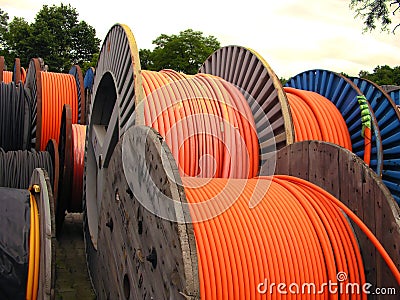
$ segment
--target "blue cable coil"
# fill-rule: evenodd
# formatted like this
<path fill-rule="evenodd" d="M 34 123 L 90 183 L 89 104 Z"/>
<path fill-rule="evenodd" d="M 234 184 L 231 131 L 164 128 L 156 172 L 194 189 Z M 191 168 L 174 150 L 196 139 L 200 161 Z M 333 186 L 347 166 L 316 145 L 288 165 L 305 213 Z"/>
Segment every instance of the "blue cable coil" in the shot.
<path fill-rule="evenodd" d="M 84 89 L 89 91 L 92 92 L 94 80 L 94 69 L 95 68 L 92 67 L 88 68 L 85 74 L 84 79 Z"/>

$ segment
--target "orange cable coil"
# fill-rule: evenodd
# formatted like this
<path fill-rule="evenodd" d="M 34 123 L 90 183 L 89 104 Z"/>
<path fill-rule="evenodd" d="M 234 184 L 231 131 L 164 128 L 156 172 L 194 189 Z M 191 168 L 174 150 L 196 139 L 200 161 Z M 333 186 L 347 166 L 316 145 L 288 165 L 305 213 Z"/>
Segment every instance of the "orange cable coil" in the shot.
<path fill-rule="evenodd" d="M 294 88 L 284 87 L 289 103 L 292 115 L 295 131 L 295 141 L 316 140 L 330 142 L 341 146 L 351 151 L 352 147 L 350 136 L 347 126 L 343 117 L 340 112 L 332 102 L 323 96 L 314 92 L 296 89 Z"/>
<path fill-rule="evenodd" d="M 72 111 L 72 122 L 77 124 L 78 118 L 78 94 L 75 79 L 72 75 L 68 74 L 47 72 L 41 72 L 42 90 L 42 110 L 41 114 L 42 122 L 41 131 L 40 150 L 44 150 L 49 139 L 55 139 L 58 144 L 59 142 L 59 130 L 61 123 L 62 109 L 64 104 L 70 104 Z"/>
<path fill-rule="evenodd" d="M 144 103 L 144 109 L 145 125 L 153 127 L 163 136 L 177 162 L 181 175 L 190 176 L 228 178 L 250 178 L 258 175 L 259 161 L 259 147 L 254 118 L 246 100 L 236 87 L 222 79 L 208 74 L 198 74 L 190 76 L 170 70 L 164 70 L 159 72 L 147 71 L 142 71 L 143 79 L 143 86 L 146 96 Z"/>
<path fill-rule="evenodd" d="M 13 72 L 9 71 L 3 71 L 3 82 L 6 83 L 11 83 L 12 81 Z"/>
<path fill-rule="evenodd" d="M 25 83 L 26 77 L 26 72 L 25 68 L 21 67 L 21 80 L 24 84 Z"/>
<path fill-rule="evenodd" d="M 72 151 L 71 151 L 73 158 L 71 161 L 73 162 L 71 194 L 71 199 L 70 210 L 73 212 L 78 212 L 82 211 L 83 184 L 84 162 L 85 147 L 86 129 L 86 125 L 72 124 Z"/>
<path fill-rule="evenodd" d="M 301 179 L 289 176 L 273 176 L 247 180 L 225 179 L 182 178 L 193 221 L 199 265 L 200 293 L 202 299 L 263 299 L 267 298 L 277 299 L 283 297 L 294 298 L 304 296 L 326 299 L 329 291 L 327 286 L 322 294 L 300 294 L 303 283 L 314 283 L 318 291 L 330 282 L 341 284 L 358 284 L 361 290 L 366 280 L 360 250 L 352 228 L 341 210 L 347 208 L 328 193 L 314 185 Z M 398 282 L 400 282 L 400 273 L 379 242 L 353 213 L 348 209 L 345 211 L 351 219 L 358 219 L 357 225 L 366 232 L 386 261 Z M 350 295 L 344 291 L 330 296 L 336 299 L 367 299 L 366 294 Z M 279 294 L 276 288 L 281 283 L 286 285 L 286 295 Z M 249 201 L 255 197 L 261 199 L 255 207 L 249 208 Z M 300 293 L 290 293 L 289 287 L 292 283 L 300 288 Z M 342 282 L 338 281 L 338 274 L 344 274 L 348 278 Z M 222 207 L 229 207 L 224 212 Z M 211 203 L 205 202 L 212 199 Z"/>

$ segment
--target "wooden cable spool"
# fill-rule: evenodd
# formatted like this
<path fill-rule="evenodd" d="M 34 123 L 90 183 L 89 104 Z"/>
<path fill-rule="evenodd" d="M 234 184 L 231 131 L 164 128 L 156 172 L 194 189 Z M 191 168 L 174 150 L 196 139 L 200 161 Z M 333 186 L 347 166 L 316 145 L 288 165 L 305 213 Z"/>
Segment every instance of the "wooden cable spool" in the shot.
<path fill-rule="evenodd" d="M 316 141 L 297 142 L 278 151 L 276 165 L 271 167 L 275 169 L 275 174 L 283 174 L 295 176 L 316 184 L 330 193 L 349 207 L 370 229 L 377 237 L 394 261 L 398 269 L 400 269 L 400 258 L 399 254 L 400 242 L 400 210 L 389 190 L 378 176 L 355 154 L 345 149 L 329 143 Z M 362 253 L 367 281 L 375 287 L 391 287 L 400 288 L 397 283 L 370 242 L 358 228 L 354 227 Z M 383 299 L 388 299 L 388 294 Z"/>
<path fill-rule="evenodd" d="M 278 78 L 268 63 L 255 51 L 248 48 L 237 46 L 227 46 L 219 49 L 209 56 L 200 68 L 199 72 L 219 76 L 239 88 L 246 98 L 253 113 L 260 144 L 260 165 L 276 150 L 294 142 L 294 132 L 293 123 L 286 95 Z"/>
<path fill-rule="evenodd" d="M 70 69 L 69 74 L 73 75 L 75 79 L 77 84 L 78 94 L 78 124 L 80 124 L 84 125 L 87 123 L 86 116 L 86 109 L 87 105 L 86 100 L 86 95 L 84 85 L 84 80 L 81 68 L 77 65 L 75 65 Z"/>
<path fill-rule="evenodd" d="M 328 70 L 316 69 L 302 72 L 289 79 L 285 86 L 315 92 L 329 99 L 340 111 L 346 123 L 350 133 L 352 144 L 352 151 L 362 158 L 364 157 L 365 143 L 364 138 L 361 133 L 362 131 L 362 126 L 360 114 L 360 107 L 356 97 L 364 95 L 355 84 L 349 79 L 341 74 L 336 73 Z M 371 148 L 371 157 L 370 166 L 378 175 L 382 174 L 383 157 L 381 137 L 377 120 L 369 103 L 367 102 L 371 119 L 371 131 L 372 135 Z"/>
<path fill-rule="evenodd" d="M 93 101 L 90 107 L 84 182 L 84 236 L 89 273 L 96 292 L 99 299 L 137 299 L 151 297 L 158 299 L 200 299 L 199 263 L 193 223 L 189 212 L 185 193 L 175 160 L 164 140 L 154 129 L 144 126 L 143 109 L 141 102 L 144 97 L 138 51 L 133 35 L 126 26 L 117 24 L 111 28 L 102 47 L 93 88 Z M 271 153 L 266 152 L 265 161 L 267 168 L 260 174 L 273 173 L 274 165 Z M 348 198 L 372 197 L 358 189 L 349 189 Z M 352 171 L 342 167 L 341 180 L 351 177 Z M 371 180 L 378 193 L 383 187 L 375 176 Z M 330 180 L 325 183 L 327 187 L 336 187 L 335 181 Z M 279 143 L 288 144 L 285 133 Z M 285 132 L 286 128 L 283 124 L 280 133 Z M 281 103 L 276 95 L 275 103 Z M 175 201 L 164 201 L 166 197 Z M 301 161 L 305 154 L 299 155 Z"/>
<path fill-rule="evenodd" d="M 5 66 L 5 61 L 4 56 L 0 56 L 0 82 L 3 82 L 3 73 Z"/>
<path fill-rule="evenodd" d="M 85 135 L 86 125 L 72 124 L 72 114 L 71 107 L 66 103 L 63 108 L 60 131 L 59 146 L 60 168 L 59 183 L 58 187 L 59 191 L 55 206 L 56 212 L 57 236 L 61 231 L 66 211 L 74 213 L 82 212 L 82 193 L 83 159 L 85 147 Z"/>
<path fill-rule="evenodd" d="M 36 169 L 32 175 L 31 181 L 32 193 L 34 196 L 38 205 L 38 209 L 40 216 L 40 266 L 38 294 L 38 299 L 46 299 L 51 300 L 55 299 L 55 282 L 56 276 L 55 272 L 56 260 L 56 255 L 55 251 L 56 247 L 55 216 L 54 203 L 52 188 L 49 177 L 48 177 L 46 172 L 41 169 Z"/>
<path fill-rule="evenodd" d="M 45 131 L 47 136 L 51 132 L 53 133 L 59 130 L 59 128 L 53 128 L 50 123 L 58 124 L 61 118 L 62 110 L 62 105 L 66 101 L 72 101 L 76 107 L 76 113 L 74 110 L 75 121 L 76 123 L 79 111 L 84 111 L 84 108 L 78 106 L 85 106 L 85 99 L 82 91 L 83 83 L 83 79 L 80 68 L 74 67 L 70 70 L 74 75 L 68 74 L 75 79 L 77 95 L 73 95 L 82 100 L 79 104 L 78 101 L 74 102 L 74 99 L 68 99 L 64 98 L 55 100 L 53 101 L 60 101 L 56 103 L 60 107 L 60 111 L 55 111 L 53 106 L 49 106 L 48 104 L 43 102 L 45 93 L 43 89 L 45 87 L 42 81 L 44 76 L 48 76 L 44 70 L 43 61 L 34 57 L 30 62 L 26 79 L 25 86 L 31 98 L 31 106 L 32 124 L 31 128 L 32 146 L 39 150 L 45 141 L 41 141 L 46 137 L 42 137 Z M 53 114 L 52 119 L 44 113 L 51 109 Z M 80 114 L 80 121 L 83 125 L 84 118 L 84 114 Z M 67 74 L 50 73 L 53 75 L 67 76 Z M 56 94 L 61 93 L 61 91 L 51 90 Z M 58 139 L 58 136 L 53 136 L 49 138 Z M 48 102 L 48 94 L 45 98 Z M 49 78 L 50 83 L 46 82 L 51 85 L 51 79 Z"/>

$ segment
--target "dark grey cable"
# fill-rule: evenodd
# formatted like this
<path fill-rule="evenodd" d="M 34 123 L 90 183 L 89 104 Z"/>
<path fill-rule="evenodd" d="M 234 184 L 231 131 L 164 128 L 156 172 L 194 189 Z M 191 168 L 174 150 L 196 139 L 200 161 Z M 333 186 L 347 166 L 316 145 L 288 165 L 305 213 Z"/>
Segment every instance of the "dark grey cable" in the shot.
<path fill-rule="evenodd" d="M 6 151 L 19 150 L 25 150 L 30 148 L 30 135 L 31 111 L 28 97 L 21 82 L 17 85 L 13 82 L 9 83 L 1 83 L 0 88 L 0 147 Z"/>
<path fill-rule="evenodd" d="M 54 180 L 54 171 L 52 159 L 50 153 L 46 151 L 26 151 L 28 150 L 10 151 L 6 152 L 0 148 L 0 187 L 6 187 L 22 189 L 28 189 L 31 177 L 31 176 L 35 168 L 42 168 L 46 170 L 53 186 Z"/>

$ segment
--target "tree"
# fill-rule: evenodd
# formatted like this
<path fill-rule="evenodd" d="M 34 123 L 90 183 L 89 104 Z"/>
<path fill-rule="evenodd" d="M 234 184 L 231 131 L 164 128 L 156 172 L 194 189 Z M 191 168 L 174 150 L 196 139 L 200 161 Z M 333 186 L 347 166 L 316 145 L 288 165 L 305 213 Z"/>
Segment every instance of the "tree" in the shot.
<path fill-rule="evenodd" d="M 371 31 L 377 28 L 376 22 L 380 23 L 382 30 L 388 30 L 388 28 L 391 23 L 391 16 L 389 15 L 393 15 L 398 11 L 400 7 L 400 0 L 351 0 L 350 8 L 356 12 L 356 16 L 362 18 L 364 21 L 364 31 Z M 394 31 L 400 24 L 397 24 L 393 30 Z"/>
<path fill-rule="evenodd" d="M 148 49 L 140 49 L 139 51 L 139 55 L 141 64 L 141 68 L 144 70 L 152 70 L 154 69 L 152 60 L 151 55 L 152 55 L 152 51 Z"/>
<path fill-rule="evenodd" d="M 100 40 L 95 37 L 95 29 L 86 23 L 82 21 L 78 24 L 78 14 L 76 10 L 69 5 L 65 5 L 61 4 L 60 6 L 50 6 L 44 5 L 36 16 L 35 21 L 32 25 L 32 36 L 31 43 L 32 47 L 36 52 L 34 56 L 42 57 L 50 70 L 63 71 L 67 71 L 74 64 L 81 64 L 92 59 L 93 54 L 99 51 Z"/>
<path fill-rule="evenodd" d="M 7 13 L 5 12 L 0 8 L 0 56 L 5 56 L 6 52 L 5 50 L 6 46 L 5 35 L 7 34 L 8 30 L 8 23 L 9 17 Z"/>
<path fill-rule="evenodd" d="M 146 69 L 158 71 L 162 69 L 171 69 L 189 74 L 194 74 L 198 72 L 198 70 L 207 57 L 220 47 L 219 41 L 213 36 L 204 37 L 202 32 L 189 29 L 180 32 L 179 35 L 170 35 L 162 34 L 152 42 L 156 46 L 153 51 L 146 49 L 140 49 L 141 63 L 143 69 Z"/>
<path fill-rule="evenodd" d="M 64 72 L 69 70 L 73 64 L 77 64 L 81 65 L 90 63 L 93 58 L 95 58 L 94 54 L 98 53 L 100 41 L 96 36 L 96 32 L 94 28 L 83 21 L 78 22 L 78 14 L 76 10 L 69 5 L 65 5 L 61 4 L 59 7 L 55 5 L 51 6 L 44 5 L 37 14 L 33 23 L 29 24 L 22 18 L 15 18 L 7 26 L 7 31 L 4 35 L 5 52 L 12 61 L 16 57 L 20 57 L 22 66 L 28 66 L 30 59 L 34 57 L 41 57 L 49 67 L 50 71 Z"/>
<path fill-rule="evenodd" d="M 400 85 L 400 66 L 395 66 L 397 67 L 392 68 L 387 65 L 383 65 L 385 66 L 378 66 L 373 70 L 373 74 L 366 71 L 361 70 L 359 73 L 359 77 L 367 79 L 372 81 L 379 85 Z"/>
<path fill-rule="evenodd" d="M 27 58 L 25 59 L 21 59 L 21 63 L 26 66 L 27 66 L 29 62 L 27 57 L 31 57 L 33 51 L 30 45 L 30 25 L 22 18 L 15 17 L 8 25 L 8 30 L 5 35 L 6 43 L 6 47 L 5 60 L 11 68 L 13 66 L 9 64 L 13 64 L 16 57 L 21 58 Z"/>

